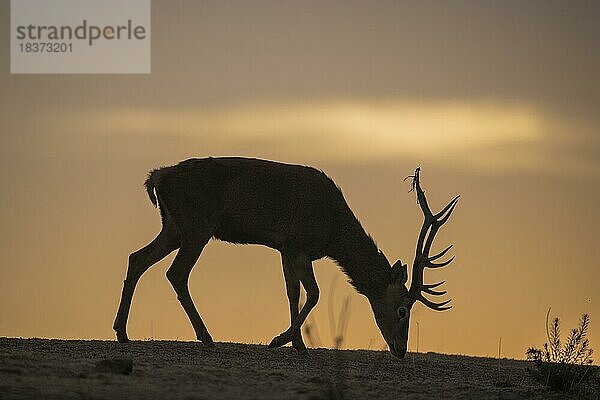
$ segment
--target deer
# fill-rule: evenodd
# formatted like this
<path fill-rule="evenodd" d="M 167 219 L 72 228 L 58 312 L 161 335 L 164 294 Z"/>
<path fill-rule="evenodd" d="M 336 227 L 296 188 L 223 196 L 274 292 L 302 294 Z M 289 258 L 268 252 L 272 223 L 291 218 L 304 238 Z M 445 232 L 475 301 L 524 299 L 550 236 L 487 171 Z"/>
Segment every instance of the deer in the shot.
<path fill-rule="evenodd" d="M 447 292 L 434 290 L 446 282 L 424 284 L 424 270 L 444 267 L 454 260 L 454 256 L 446 261 L 434 262 L 445 256 L 452 244 L 434 256 L 430 253 L 436 233 L 448 220 L 461 196 L 455 196 L 438 214 L 431 211 L 420 183 L 420 167 L 409 178 L 424 217 L 418 237 L 409 288 L 407 288 L 408 268 L 400 259 L 392 265 L 363 227 L 347 203 L 340 188 L 323 171 L 310 167 L 252 158 L 229 157 L 187 159 L 176 165 L 152 170 L 144 184 L 153 206 L 159 209 L 163 228 L 152 242 L 130 255 L 120 301 L 113 327 L 118 342 L 128 342 L 126 324 L 135 288 L 143 272 L 175 250 L 179 249 L 166 275 L 191 323 L 197 339 L 210 348 L 214 342 L 193 302 L 188 285 L 190 273 L 208 242 L 212 239 L 233 243 L 262 245 L 280 252 L 284 278 L 289 305 L 290 327 L 272 339 L 268 348 L 279 347 L 289 343 L 300 355 L 309 353 L 302 337 L 301 327 L 312 309 L 317 305 L 320 292 L 313 270 L 312 262 L 322 258 L 332 259 L 347 276 L 349 282 L 357 292 L 368 299 L 377 325 L 392 355 L 404 359 L 407 348 L 411 309 L 417 301 L 434 311 L 445 311 L 452 307 L 449 300 L 436 303 L 424 295 L 441 296 Z M 306 300 L 300 309 L 300 284 L 306 292 Z"/>

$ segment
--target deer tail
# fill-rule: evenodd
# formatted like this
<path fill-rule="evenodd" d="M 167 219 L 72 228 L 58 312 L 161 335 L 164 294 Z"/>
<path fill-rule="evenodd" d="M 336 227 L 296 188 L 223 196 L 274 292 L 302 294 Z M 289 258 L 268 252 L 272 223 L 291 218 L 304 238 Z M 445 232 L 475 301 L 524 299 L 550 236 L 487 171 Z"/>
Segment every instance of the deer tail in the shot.
<path fill-rule="evenodd" d="M 144 184 L 150 200 L 156 209 L 158 205 L 158 201 L 155 192 L 155 185 L 153 180 L 153 176 L 156 171 L 151 171 L 148 175 L 148 176 Z"/>

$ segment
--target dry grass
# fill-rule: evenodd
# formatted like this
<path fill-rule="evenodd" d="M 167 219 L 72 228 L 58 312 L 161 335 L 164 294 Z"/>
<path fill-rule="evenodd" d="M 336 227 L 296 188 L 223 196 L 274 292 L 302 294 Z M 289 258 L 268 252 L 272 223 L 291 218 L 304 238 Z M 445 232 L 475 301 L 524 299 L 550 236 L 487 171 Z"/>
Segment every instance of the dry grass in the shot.
<path fill-rule="evenodd" d="M 593 351 L 589 344 L 587 336 L 590 320 L 589 315 L 583 314 L 577 327 L 571 331 L 563 345 L 561 341 L 560 322 L 559 318 L 555 317 L 550 325 L 549 320 L 550 308 L 546 317 L 546 327 L 548 342 L 543 345 L 543 349 L 531 348 L 527 349 L 527 358 L 535 363 L 536 370 L 532 370 L 532 375 L 546 386 L 556 390 L 568 392 L 578 391 L 582 384 L 595 380 L 599 370 L 592 366 L 592 358 Z"/>

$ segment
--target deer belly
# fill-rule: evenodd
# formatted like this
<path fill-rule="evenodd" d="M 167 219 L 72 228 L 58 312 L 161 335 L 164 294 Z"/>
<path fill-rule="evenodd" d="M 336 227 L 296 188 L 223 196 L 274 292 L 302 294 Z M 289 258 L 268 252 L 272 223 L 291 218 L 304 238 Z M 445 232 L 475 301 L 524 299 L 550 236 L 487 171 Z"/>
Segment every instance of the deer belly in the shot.
<path fill-rule="evenodd" d="M 236 223 L 234 220 L 223 219 L 217 228 L 213 236 L 217 239 L 232 243 L 243 244 L 257 244 L 280 250 L 284 242 L 284 235 L 276 230 L 263 227 Z"/>

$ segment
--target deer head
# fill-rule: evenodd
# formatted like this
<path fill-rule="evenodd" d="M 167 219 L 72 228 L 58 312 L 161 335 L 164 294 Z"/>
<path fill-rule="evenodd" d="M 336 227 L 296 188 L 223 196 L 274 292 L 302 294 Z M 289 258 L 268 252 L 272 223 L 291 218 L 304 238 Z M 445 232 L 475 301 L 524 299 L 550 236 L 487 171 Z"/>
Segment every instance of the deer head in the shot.
<path fill-rule="evenodd" d="M 417 168 L 414 175 L 407 177 L 412 179 L 412 186 L 411 191 L 416 191 L 417 201 L 424 215 L 424 220 L 418 238 L 412 272 L 410 288 L 406 287 L 408 276 L 407 265 L 398 260 L 393 265 L 391 271 L 391 280 L 380 300 L 372 304 L 376 322 L 393 355 L 403 359 L 407 349 L 410 315 L 412 306 L 418 301 L 436 311 L 443 311 L 451 308 L 448 300 L 438 303 L 429 300 L 424 294 L 436 296 L 444 295 L 447 291 L 439 291 L 433 290 L 445 282 L 444 281 L 433 284 L 424 284 L 423 275 L 425 268 L 434 269 L 444 267 L 454 260 L 454 256 L 446 261 L 438 263 L 433 262 L 444 256 L 451 249 L 452 244 L 436 255 L 430 256 L 430 251 L 436 234 L 443 224 L 447 222 L 457 203 L 460 196 L 456 196 L 438 214 L 433 214 L 429 207 L 424 193 L 420 185 L 420 168 Z"/>

